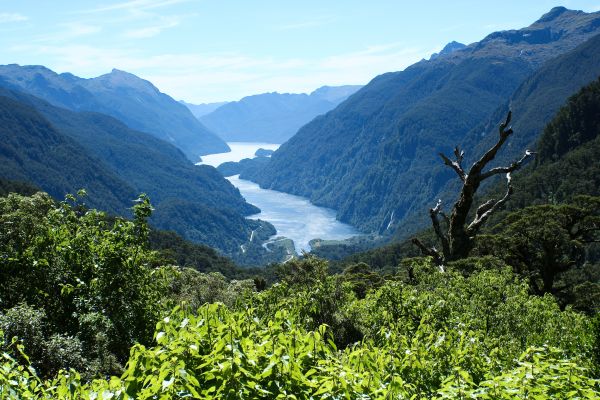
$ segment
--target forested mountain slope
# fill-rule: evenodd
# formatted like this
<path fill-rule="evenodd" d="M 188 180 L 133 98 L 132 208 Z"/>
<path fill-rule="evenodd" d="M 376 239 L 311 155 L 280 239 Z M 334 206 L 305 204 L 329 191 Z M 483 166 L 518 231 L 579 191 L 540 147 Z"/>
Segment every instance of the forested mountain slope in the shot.
<path fill-rule="evenodd" d="M 0 86 L 20 90 L 41 98 L 54 105 L 76 111 L 91 111 L 103 113 L 117 118 L 133 129 L 149 133 L 180 148 L 190 160 L 197 161 L 200 155 L 229 150 L 228 146 L 199 122 L 186 107 L 160 91 L 151 83 L 127 72 L 114 69 L 111 73 L 89 79 L 83 79 L 68 73 L 58 74 L 42 66 L 21 66 L 13 64 L 0 66 Z"/>
<path fill-rule="evenodd" d="M 511 136 L 504 147 L 498 154 L 491 166 L 508 164 L 520 158 L 526 149 L 536 150 L 537 142 L 546 125 L 570 96 L 600 76 L 600 35 L 597 35 L 574 49 L 556 58 L 550 60 L 524 81 L 510 98 L 501 106 L 484 122 L 471 129 L 459 144 L 465 151 L 465 165 L 469 165 L 476 157 L 492 146 L 497 137 L 497 125 L 507 113 L 509 106 L 513 111 L 512 124 L 515 134 Z M 413 231 L 415 226 L 421 226 L 428 223 L 429 217 L 423 213 L 417 213 L 407 218 L 395 233 L 396 237 L 400 238 Z M 436 193 L 429 202 L 428 207 L 439 197 L 448 204 L 454 199 L 459 182 L 452 178 L 448 180 L 443 189 Z"/>
<path fill-rule="evenodd" d="M 578 196 L 600 196 L 600 113 L 600 77 L 581 89 L 567 100 L 546 125 L 535 146 L 538 151 L 534 160 L 512 176 L 513 193 L 501 209 L 495 212 L 483 229 L 483 233 L 502 227 L 508 214 L 531 206 L 569 204 Z M 336 264 L 338 270 L 359 262 L 367 263 L 376 270 L 394 271 L 404 258 L 419 255 L 419 250 L 408 239 L 365 252 L 355 254 Z M 482 203 L 491 198 L 499 199 L 506 193 L 506 180 L 502 179 L 480 191 L 478 203 Z M 418 234 L 427 241 L 434 240 L 433 230 L 429 228 Z M 597 260 L 600 255 L 597 249 L 587 253 L 588 258 L 592 256 Z M 543 226 L 544 221 L 535 221 L 531 227 Z M 453 205 L 449 200 L 446 204 L 446 211 Z M 600 276 L 600 269 L 596 268 L 595 274 Z M 423 210 L 423 215 L 429 217 L 427 210 Z"/>
<path fill-rule="evenodd" d="M 239 191 L 210 166 L 195 166 L 175 147 L 146 133 L 135 131 L 116 119 L 99 113 L 76 112 L 59 108 L 33 96 L 0 88 L 0 94 L 14 98 L 15 109 L 25 107 L 45 121 L 43 128 L 37 130 L 20 115 L 14 117 L 14 126 L 9 132 L 19 132 L 7 138 L 6 144 L 11 143 L 10 139 L 23 145 L 6 156 L 6 166 L 11 165 L 11 170 L 1 175 L 12 179 L 30 180 L 59 199 L 67 193 L 86 187 L 98 202 L 114 202 L 108 194 L 112 193 L 119 198 L 118 203 L 103 209 L 121 214 L 132 205 L 131 201 L 140 193 L 148 193 L 156 209 L 152 222 L 157 227 L 176 231 L 187 239 L 213 246 L 228 254 L 238 253 L 240 245 L 247 242 L 253 229 L 257 227 L 256 222 L 248 220 L 243 216 L 258 212 L 257 208 L 245 202 Z M 48 149 L 61 149 L 48 142 L 51 134 L 59 135 L 72 145 L 68 152 L 60 150 L 62 157 L 58 159 Z M 34 148 L 45 157 L 43 163 L 47 168 L 32 161 L 18 162 L 23 155 L 29 154 Z M 110 181 L 106 183 L 106 194 L 94 188 L 106 180 L 113 176 L 120 184 Z M 54 180 L 63 181 L 73 174 L 72 179 L 55 188 Z"/>
<path fill-rule="evenodd" d="M 600 32 L 600 13 L 587 13 L 556 8 L 527 28 L 493 33 L 484 39 L 465 48 L 427 61 L 422 61 L 402 71 L 379 76 L 334 110 L 304 126 L 298 133 L 273 154 L 272 161 L 258 173 L 246 177 L 259 182 L 261 186 L 310 197 L 314 203 L 337 209 L 339 218 L 364 230 L 385 233 L 387 229 L 393 230 L 424 211 L 444 188 L 452 173 L 440 162 L 437 152 L 449 152 L 457 144 L 461 143 L 473 128 L 486 122 L 530 75 L 546 62 L 571 50 Z"/>
<path fill-rule="evenodd" d="M 136 195 L 135 190 L 107 166 L 103 161 L 87 152 L 80 144 L 55 128 L 45 117 L 31 106 L 7 97 L 0 90 L 0 178 L 30 182 L 42 188 L 57 199 L 63 199 L 66 193 L 73 193 L 82 188 L 86 189 L 90 195 L 90 206 L 101 208 L 109 212 L 128 215 L 127 209 Z"/>
<path fill-rule="evenodd" d="M 575 196 L 582 195 L 600 196 L 600 77 L 569 98 L 546 126 L 536 145 L 537 152 L 535 161 L 525 169 L 514 177 L 514 193 L 505 207 L 505 212 L 522 208 L 530 205 L 563 203 L 572 201 Z M 496 196 L 504 190 L 504 183 L 499 183 L 489 190 L 487 195 Z M 493 219 L 496 223 L 503 217 L 504 213 L 500 213 Z"/>
<path fill-rule="evenodd" d="M 299 128 L 317 116 L 328 112 L 355 92 L 362 86 L 349 85 L 336 87 L 324 86 L 309 94 L 267 93 L 245 97 L 239 101 L 227 103 L 211 113 L 199 118 L 203 123 L 226 141 L 247 141 L 277 143 L 283 143 L 295 134 Z"/>

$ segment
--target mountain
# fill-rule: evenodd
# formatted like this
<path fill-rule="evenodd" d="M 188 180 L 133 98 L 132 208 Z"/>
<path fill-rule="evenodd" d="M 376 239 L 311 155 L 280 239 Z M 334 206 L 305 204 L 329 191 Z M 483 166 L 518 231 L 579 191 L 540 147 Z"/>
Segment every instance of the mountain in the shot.
<path fill-rule="evenodd" d="M 317 116 L 328 112 L 358 90 L 360 86 L 349 85 L 336 87 L 323 86 L 310 94 L 267 93 L 245 97 L 236 102 L 231 102 L 200 118 L 203 123 L 226 141 L 234 141 L 283 143 L 295 134 L 299 128 Z"/>
<path fill-rule="evenodd" d="M 577 195 L 600 196 L 600 122 L 600 72 L 594 81 L 580 90 L 558 109 L 544 129 L 536 145 L 537 153 L 535 161 L 520 173 L 514 176 L 514 193 L 504 208 L 505 212 L 537 204 L 553 204 L 569 202 Z M 490 195 L 496 196 L 506 190 L 503 182 L 490 188 Z M 501 220 L 503 213 L 498 213 L 490 225 Z M 596 54 L 600 54 L 600 46 L 595 49 Z"/>
<path fill-rule="evenodd" d="M 535 160 L 513 175 L 513 193 L 501 210 L 497 210 L 483 228 L 483 232 L 489 232 L 502 225 L 508 213 L 534 205 L 571 203 L 577 195 L 600 196 L 600 149 L 600 77 L 569 98 L 547 124 L 534 147 L 538 150 Z M 342 272 L 347 266 L 363 262 L 380 271 L 395 271 L 402 259 L 421 255 L 417 247 L 409 240 L 402 240 L 364 252 L 354 254 L 334 265 L 333 269 Z M 481 192 L 481 201 L 502 197 L 506 191 L 506 181 L 502 179 Z M 426 241 L 434 243 L 435 237 L 433 229 L 429 227 L 418 235 Z M 600 253 L 591 251 L 586 256 L 598 259 Z"/>
<path fill-rule="evenodd" d="M 192 113 L 198 119 L 214 111 L 220 107 L 230 102 L 222 102 L 208 103 L 194 104 L 185 102 L 181 100 L 180 103 L 186 106 Z"/>
<path fill-rule="evenodd" d="M 485 38 L 462 49 L 414 64 L 403 71 L 380 75 L 328 114 L 318 117 L 300 129 L 297 134 L 275 152 L 266 166 L 255 173 L 241 176 L 254 180 L 264 187 L 308 197 L 316 204 L 338 209 L 338 219 L 352 224 L 365 231 L 385 233 L 396 230 L 412 218 L 426 218 L 426 210 L 445 189 L 448 181 L 454 178 L 451 170 L 443 165 L 437 154 L 441 152 L 450 153 L 456 144 L 463 143 L 472 128 L 486 123 L 503 106 L 524 81 L 547 62 L 574 49 L 600 32 L 600 13 L 586 13 L 557 7 L 527 28 L 493 33 Z M 581 76 L 564 76 L 566 80 L 573 80 L 573 86 L 585 84 L 585 76 L 599 72 L 593 56 L 586 68 L 592 68 Z M 560 104 L 571 92 L 556 100 Z M 500 119 L 494 119 L 495 127 Z M 545 102 L 542 97 L 537 104 Z"/>
<path fill-rule="evenodd" d="M 125 213 L 139 193 L 143 192 L 149 195 L 156 209 L 150 222 L 157 228 L 176 231 L 186 239 L 212 246 L 229 255 L 238 254 L 241 245 L 248 241 L 253 231 L 265 223 L 248 220 L 244 216 L 260 212 L 257 208 L 245 202 L 237 189 L 212 167 L 194 165 L 175 147 L 146 133 L 135 131 L 113 117 L 91 112 L 75 112 L 54 106 L 45 101 L 24 93 L 0 89 L 0 94 L 7 104 L 8 121 L 2 128 L 5 135 L 2 146 L 3 162 L 0 177 L 33 182 L 57 198 L 62 198 L 64 194 L 84 188 L 90 193 L 89 198 L 98 201 L 93 206 L 119 214 Z M 21 108 L 27 112 L 16 114 Z"/>
<path fill-rule="evenodd" d="M 512 126 L 515 132 L 509 139 L 490 167 L 509 164 L 522 156 L 525 149 L 536 149 L 539 137 L 547 123 L 551 120 L 567 98 L 600 76 L 600 35 L 597 35 L 574 49 L 545 63 L 518 87 L 510 98 L 481 123 L 472 128 L 459 143 L 461 148 L 466 149 L 464 165 L 469 165 L 479 155 L 492 146 L 497 138 L 497 126 L 499 121 L 503 119 L 510 107 L 513 111 Z M 433 198 L 440 198 L 448 204 L 453 200 L 458 188 L 459 181 L 451 178 Z M 407 228 L 427 222 L 427 216 L 422 213 L 407 218 L 404 222 Z M 397 237 L 404 237 L 411 229 L 401 229 L 395 233 Z"/>
<path fill-rule="evenodd" d="M 89 79 L 80 78 L 68 73 L 58 74 L 42 66 L 21 66 L 13 64 L 0 66 L 0 86 L 23 91 L 45 100 L 54 105 L 76 111 L 91 111 L 107 114 L 120 120 L 133 129 L 149 133 L 154 136 L 169 142 L 181 149 L 191 161 L 197 161 L 200 155 L 228 151 L 228 146 L 199 122 L 186 107 L 160 91 L 149 82 L 129 73 L 114 68 L 111 73 Z"/>
<path fill-rule="evenodd" d="M 115 214 L 125 214 L 137 195 L 134 189 L 123 180 L 98 158 L 91 155 L 79 144 L 55 128 L 44 116 L 31 106 L 5 96 L 5 92 L 0 90 L 0 178 L 32 183 L 46 191 L 55 198 L 62 200 L 67 193 L 74 193 L 85 187 L 89 195 L 89 206 L 98 207 Z"/>
<path fill-rule="evenodd" d="M 517 134 L 513 135 L 507 143 L 507 150 L 498 155 L 496 163 L 505 163 L 520 155 L 524 148 L 535 148 L 540 134 L 569 96 L 575 93 L 582 87 L 600 76 L 600 35 L 596 35 L 573 50 L 549 61 L 542 66 L 519 86 L 513 95 L 486 120 L 484 124 L 477 126 L 468 133 L 464 140 L 464 147 L 475 147 L 473 153 L 480 153 L 494 143 L 497 123 L 505 116 L 509 109 L 514 110 L 513 128 Z"/>
<path fill-rule="evenodd" d="M 466 45 L 455 41 L 453 41 L 449 43 L 439 52 L 441 53 L 434 53 L 430 56 L 430 60 L 432 60 L 441 56 L 449 54 L 455 51 L 460 50 L 466 47 Z"/>

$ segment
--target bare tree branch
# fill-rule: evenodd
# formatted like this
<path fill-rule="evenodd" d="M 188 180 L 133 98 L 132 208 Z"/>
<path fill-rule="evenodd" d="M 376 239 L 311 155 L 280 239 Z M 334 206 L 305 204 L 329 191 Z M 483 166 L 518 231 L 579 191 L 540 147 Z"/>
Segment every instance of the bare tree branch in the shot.
<path fill-rule="evenodd" d="M 512 113 L 513 112 L 509 111 L 506 118 L 505 122 L 501 123 L 499 127 L 499 138 L 495 145 L 486 152 L 479 160 L 474 163 L 469 172 L 469 176 L 475 176 L 479 178 L 480 173 L 487 164 L 494 159 L 497 152 L 513 132 L 512 127 L 509 126 L 510 122 L 512 118 Z"/>
<path fill-rule="evenodd" d="M 449 226 L 450 222 L 450 220 L 447 214 L 440 210 L 438 214 L 442 217 L 447 226 Z"/>
<path fill-rule="evenodd" d="M 472 165 L 468 172 L 463 169 L 462 164 L 465 153 L 455 146 L 454 152 L 455 160 L 453 161 L 440 152 L 440 156 L 446 165 L 450 166 L 458 175 L 463 182 L 459 197 L 454 204 L 450 217 L 441 211 L 441 199 L 434 208 L 430 209 L 430 216 L 434 230 L 442 245 L 442 254 L 433 247 L 429 248 L 417 239 L 413 239 L 413 243 L 420 248 L 423 254 L 434 258 L 438 265 L 468 256 L 473 246 L 474 235 L 490 216 L 494 212 L 508 200 L 513 190 L 511 183 L 511 173 L 520 168 L 527 158 L 534 153 L 528 149 L 522 158 L 508 166 L 493 168 L 482 174 L 483 169 L 495 158 L 496 154 L 513 132 L 509 124 L 513 114 L 509 111 L 505 120 L 498 126 L 499 137 L 496 143 L 478 160 Z M 482 204 L 477 208 L 473 221 L 468 224 L 467 219 L 474 200 L 475 195 L 482 181 L 492 176 L 501 173 L 506 173 L 507 183 L 507 192 L 499 201 L 492 199 Z M 442 217 L 446 225 L 443 230 L 438 216 Z"/>
<path fill-rule="evenodd" d="M 482 180 L 486 179 L 496 174 L 505 173 L 510 173 L 520 168 L 526 159 L 535 154 L 536 153 L 530 150 L 526 150 L 522 158 L 517 161 L 513 162 L 510 166 L 506 167 L 497 167 L 490 170 L 480 175 Z"/>
<path fill-rule="evenodd" d="M 467 228 L 467 233 L 470 235 L 474 235 L 481 226 L 491 215 L 494 212 L 507 201 L 513 192 L 513 188 L 511 182 L 511 177 L 509 172 L 506 176 L 507 180 L 507 190 L 503 198 L 494 203 L 493 204 L 493 199 L 487 202 L 480 206 L 476 213 L 476 217 Z M 486 211 L 479 213 L 482 206 L 486 206 Z"/>
<path fill-rule="evenodd" d="M 458 147 L 455 147 L 454 153 L 456 157 L 456 161 L 452 161 L 446 156 L 442 153 L 439 153 L 440 157 L 443 159 L 444 163 L 454 169 L 463 182 L 465 181 L 466 175 L 461 165 L 464 153 L 464 152 L 459 153 Z"/>
<path fill-rule="evenodd" d="M 443 259 L 442 257 L 436 249 L 432 247 L 430 248 L 425 245 L 417 238 L 413 238 L 412 243 L 416 245 L 421 251 L 423 255 L 430 256 L 432 257 L 435 264 L 438 265 L 442 265 L 443 263 Z"/>

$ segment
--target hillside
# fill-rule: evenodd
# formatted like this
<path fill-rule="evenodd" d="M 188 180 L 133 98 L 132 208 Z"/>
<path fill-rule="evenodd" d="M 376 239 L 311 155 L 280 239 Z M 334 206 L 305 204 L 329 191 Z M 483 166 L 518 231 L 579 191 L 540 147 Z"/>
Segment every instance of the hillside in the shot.
<path fill-rule="evenodd" d="M 578 195 L 600 196 L 600 155 L 600 77 L 568 99 L 545 127 L 536 145 L 537 153 L 535 162 L 515 176 L 514 184 L 515 190 L 511 199 L 506 205 L 504 213 L 499 213 L 492 222 L 499 222 L 506 212 L 523 208 L 529 205 L 562 203 L 571 201 Z M 503 191 L 503 185 L 499 184 L 489 189 L 489 195 L 494 196 Z"/>
<path fill-rule="evenodd" d="M 12 131 L 17 131 L 21 134 L 10 140 L 20 142 L 24 147 L 12 148 L 5 165 L 5 169 L 0 176 L 31 181 L 57 198 L 62 198 L 65 194 L 85 187 L 101 204 L 110 201 L 111 207 L 103 208 L 122 215 L 139 193 L 148 193 L 156 209 L 151 222 L 158 228 L 174 230 L 187 239 L 212 246 L 229 255 L 237 254 L 241 245 L 247 242 L 253 229 L 257 228 L 257 222 L 247 220 L 244 216 L 258 212 L 257 208 L 245 202 L 238 191 L 212 167 L 192 165 L 174 146 L 145 133 L 132 130 L 118 120 L 102 114 L 86 112 L 76 112 L 56 107 L 42 100 L 26 94 L 0 89 L 0 93 L 15 99 L 45 121 L 44 129 L 32 131 L 30 123 L 20 115 L 14 116 L 14 125 L 21 128 L 12 127 Z M 52 136 L 44 135 L 46 131 L 60 135 L 72 146 L 68 152 L 60 150 L 61 159 L 45 149 L 60 149 L 48 142 Z M 44 156 L 42 163 L 18 161 L 23 155 L 31 153 L 33 148 Z M 96 186 L 106 180 L 102 193 Z M 110 195 L 114 192 L 119 200 L 117 205 Z M 107 180 L 113 176 L 120 184 Z M 74 179 L 65 181 L 70 175 L 74 175 Z M 88 153 L 93 159 L 84 158 Z M 55 180 L 63 183 L 56 186 Z M 7 138 L 5 145 L 12 142 Z"/>
<path fill-rule="evenodd" d="M 600 76 L 600 35 L 592 38 L 571 51 L 547 62 L 521 84 L 512 96 L 482 123 L 469 130 L 459 145 L 465 150 L 465 165 L 469 164 L 476 156 L 492 146 L 497 134 L 497 124 L 506 114 L 510 105 L 513 111 L 512 125 L 515 132 L 507 142 L 506 146 L 497 156 L 491 166 L 509 163 L 521 157 L 525 149 L 536 149 L 538 140 L 546 125 L 570 96 Z M 402 238 L 414 231 L 414 227 L 428 224 L 428 217 L 422 213 L 417 213 L 406 218 L 404 225 L 394 233 L 397 238 Z M 454 199 L 458 182 L 452 178 L 432 198 L 442 198 L 447 204 Z M 423 207 L 424 210 L 431 205 L 431 200 L 428 205 Z"/>
<path fill-rule="evenodd" d="M 451 152 L 454 146 L 463 142 L 471 130 L 489 120 L 506 102 L 526 79 L 548 61 L 572 50 L 600 31 L 600 13 L 587 13 L 556 8 L 527 28 L 493 33 L 463 49 L 417 63 L 400 72 L 388 73 L 377 77 L 336 109 L 304 126 L 297 134 L 274 153 L 269 164 L 257 174 L 241 176 L 258 182 L 261 186 L 308 197 L 316 204 L 338 209 L 338 219 L 352 224 L 365 231 L 389 233 L 411 221 L 413 230 L 424 221 L 415 222 L 440 194 L 448 189 L 444 187 L 453 174 L 439 161 L 438 152 Z M 583 74 L 563 78 L 572 81 L 573 91 L 587 82 L 585 78 L 596 70 L 592 69 Z M 571 93 L 566 90 L 555 100 L 559 105 Z M 582 57 L 595 68 L 596 57 Z"/>
<path fill-rule="evenodd" d="M 89 206 L 98 207 L 115 214 L 128 214 L 127 208 L 132 206 L 131 200 L 137 196 L 135 190 L 115 173 L 99 158 L 86 151 L 81 145 L 58 130 L 42 115 L 32 107 L 4 96 L 4 92 L 0 91 L 0 178 L 30 182 L 43 189 L 57 199 L 62 200 L 67 193 L 74 193 L 83 188 L 89 193 Z M 13 185 L 8 185 L 13 191 L 17 188 Z"/>
<path fill-rule="evenodd" d="M 360 86 L 349 86 L 332 87 L 326 86 L 317 89 L 310 94 L 266 93 L 242 98 L 240 101 L 227 103 L 214 111 L 200 118 L 203 123 L 226 141 L 281 143 L 285 142 L 296 133 L 299 128 L 317 116 L 328 112 L 355 92 L 360 89 Z"/>
<path fill-rule="evenodd" d="M 76 111 L 90 111 L 104 113 L 120 120 L 133 129 L 149 133 L 173 144 L 182 150 L 191 161 L 197 161 L 198 156 L 228 150 L 227 145 L 198 121 L 186 107 L 160 91 L 149 82 L 129 73 L 115 69 L 111 73 L 89 79 L 83 79 L 67 73 L 58 74 L 42 66 L 21 66 L 12 64 L 0 66 L 0 86 L 23 91 L 45 100 L 56 106 Z"/>
<path fill-rule="evenodd" d="M 502 226 L 504 221 L 509 213 L 524 209 L 529 206 L 550 205 L 572 202 L 578 195 L 599 196 L 600 192 L 600 146 L 600 77 L 590 84 L 582 88 L 565 102 L 546 125 L 535 146 L 538 151 L 535 160 L 513 175 L 513 194 L 501 209 L 494 213 L 483 229 L 487 233 Z M 374 270 L 390 272 L 397 268 L 403 258 L 418 256 L 420 251 L 408 240 L 403 240 L 378 248 L 352 255 L 334 265 L 339 272 L 348 266 L 360 262 L 369 264 Z M 506 181 L 502 180 L 480 191 L 479 204 L 491 198 L 500 199 L 506 191 Z M 432 229 L 428 228 L 417 235 L 429 242 L 435 240 Z M 587 257 L 595 257 L 596 263 L 600 254 L 596 251 L 588 251 Z M 447 202 L 448 209 L 453 203 Z"/>

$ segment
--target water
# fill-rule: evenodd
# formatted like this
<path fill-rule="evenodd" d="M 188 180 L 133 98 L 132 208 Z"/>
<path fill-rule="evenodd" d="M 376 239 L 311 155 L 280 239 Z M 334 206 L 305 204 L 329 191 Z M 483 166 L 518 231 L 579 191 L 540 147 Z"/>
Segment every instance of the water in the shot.
<path fill-rule="evenodd" d="M 283 236 L 293 240 L 298 254 L 303 250 L 310 251 L 309 241 L 313 239 L 340 240 L 361 234 L 356 229 L 335 219 L 335 211 L 314 205 L 304 198 L 272 190 L 261 189 L 257 184 L 246 180 L 242 180 L 237 176 L 226 178 L 240 190 L 246 201 L 257 206 L 261 209 L 261 213 L 250 216 L 249 218 L 265 220 L 274 225 L 277 230 L 277 236 Z M 260 148 L 276 150 L 280 144 L 249 142 L 228 142 L 232 152 L 202 156 L 202 164 L 217 166 L 224 162 L 232 161 L 236 162 L 246 158 L 254 158 L 255 151 Z"/>
<path fill-rule="evenodd" d="M 277 230 L 277 235 L 286 237 L 293 240 L 298 254 L 303 250 L 310 251 L 309 241 L 316 238 L 334 240 L 344 239 L 361 234 L 356 229 L 349 225 L 336 220 L 334 210 L 316 206 L 305 198 L 267 189 L 262 189 L 255 183 L 245 180 L 239 179 L 239 175 L 226 178 L 240 190 L 246 201 L 257 206 L 261 209 L 261 213 L 250 216 L 249 218 L 265 220 L 273 224 Z"/>
<path fill-rule="evenodd" d="M 271 150 L 275 150 L 280 146 L 279 144 L 267 143 L 241 142 L 229 142 L 228 144 L 232 152 L 207 155 L 201 157 L 202 161 L 200 164 L 210 165 L 216 167 L 222 163 L 230 161 L 236 162 L 246 158 L 254 158 L 256 150 L 260 148 Z"/>

